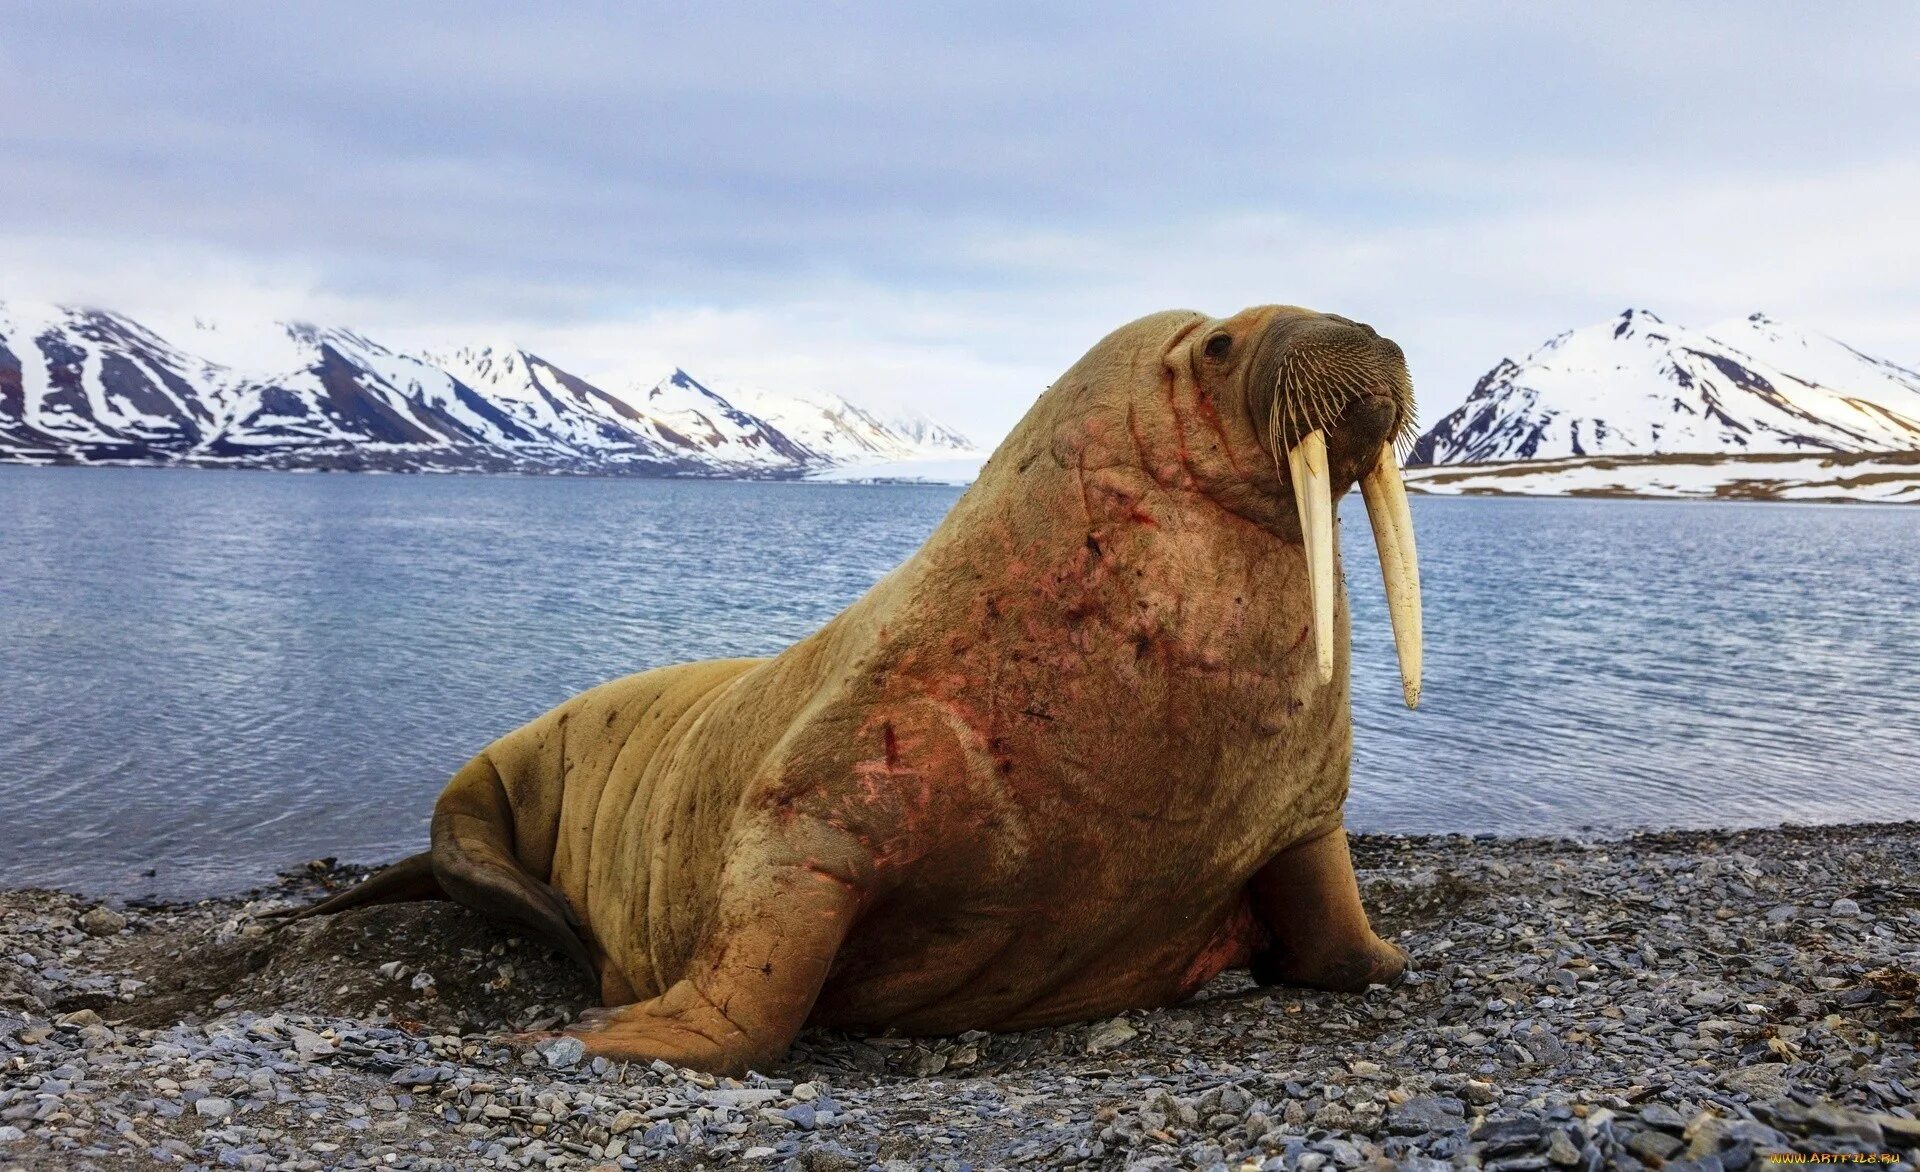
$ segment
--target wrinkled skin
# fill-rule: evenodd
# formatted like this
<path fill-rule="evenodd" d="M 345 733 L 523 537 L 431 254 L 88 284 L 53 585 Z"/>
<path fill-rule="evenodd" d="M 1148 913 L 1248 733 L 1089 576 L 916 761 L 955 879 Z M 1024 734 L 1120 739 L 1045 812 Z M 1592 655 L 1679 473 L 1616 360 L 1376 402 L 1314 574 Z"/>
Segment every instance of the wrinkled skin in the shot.
<path fill-rule="evenodd" d="M 1352 990 L 1400 976 L 1406 957 L 1369 930 L 1340 828 L 1351 754 L 1345 593 L 1338 595 L 1336 670 L 1325 685 L 1314 671 L 1301 540 L 1286 470 L 1268 433 L 1272 397 L 1249 372 L 1296 327 L 1366 329 L 1304 310 L 1270 305 L 1222 321 L 1183 311 L 1149 316 L 1106 337 L 1042 396 L 922 549 L 819 631 L 772 659 L 701 662 L 650 671 L 593 689 L 492 744 L 452 782 L 436 810 L 434 864 L 449 895 L 512 918 L 514 900 L 562 898 L 609 1005 L 575 1030 L 592 1053 L 731 1071 L 775 1061 L 804 1024 L 923 1033 L 1015 1029 L 1179 1002 L 1226 968 L 1251 965 L 1259 979 Z M 1350 488 L 1406 418 L 1392 395 L 1352 395 L 1326 430 L 1335 491 Z M 448 844 L 464 839 L 472 872 L 520 870 L 516 897 L 447 871 Z"/>

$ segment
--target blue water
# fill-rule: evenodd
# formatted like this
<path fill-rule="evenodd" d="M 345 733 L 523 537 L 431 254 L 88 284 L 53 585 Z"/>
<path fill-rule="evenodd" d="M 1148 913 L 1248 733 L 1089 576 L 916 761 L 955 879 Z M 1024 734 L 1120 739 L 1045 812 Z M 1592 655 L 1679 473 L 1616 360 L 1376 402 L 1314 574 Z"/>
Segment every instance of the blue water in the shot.
<path fill-rule="evenodd" d="M 775 652 L 818 626 L 913 549 L 956 499 L 958 489 L 493 477 L 426 477 L 0 468 L 0 882 L 180 896 L 240 890 L 308 857 L 384 860 L 422 847 L 432 800 L 448 774 L 487 741 L 584 687 L 644 667 L 693 658 Z M 1355 615 L 1356 758 L 1349 821 L 1356 829 L 1525 833 L 1920 817 L 1920 508 L 1415 498 L 1428 623 L 1426 696 L 1418 714 L 1404 711 L 1364 517 L 1351 508 L 1345 520 Z"/>

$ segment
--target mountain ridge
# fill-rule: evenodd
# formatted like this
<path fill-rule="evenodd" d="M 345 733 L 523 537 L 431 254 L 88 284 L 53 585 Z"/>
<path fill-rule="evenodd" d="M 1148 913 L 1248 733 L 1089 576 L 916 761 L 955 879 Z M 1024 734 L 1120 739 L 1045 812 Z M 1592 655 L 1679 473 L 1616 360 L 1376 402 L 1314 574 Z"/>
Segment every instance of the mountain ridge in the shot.
<path fill-rule="evenodd" d="M 1698 330 L 1667 321 L 1644 309 L 1630 308 L 1608 320 L 1558 334 L 1518 361 L 1503 357 L 1479 379 L 1466 401 L 1416 440 L 1409 463 L 1432 466 L 1610 456 L 1920 451 L 1920 373 L 1868 355 L 1824 334 L 1796 329 L 1761 312 Z"/>
<path fill-rule="evenodd" d="M 417 353 L 394 350 L 354 330 L 290 321 L 236 328 L 197 318 L 189 331 L 203 353 L 110 309 L 0 301 L 0 462 L 410 471 L 518 471 L 660 476 L 793 478 L 860 461 L 951 456 L 975 451 L 964 435 L 930 420 L 894 422 L 831 392 L 742 392 L 761 409 L 749 411 L 679 367 L 656 381 L 606 389 L 522 348 L 504 343 Z"/>

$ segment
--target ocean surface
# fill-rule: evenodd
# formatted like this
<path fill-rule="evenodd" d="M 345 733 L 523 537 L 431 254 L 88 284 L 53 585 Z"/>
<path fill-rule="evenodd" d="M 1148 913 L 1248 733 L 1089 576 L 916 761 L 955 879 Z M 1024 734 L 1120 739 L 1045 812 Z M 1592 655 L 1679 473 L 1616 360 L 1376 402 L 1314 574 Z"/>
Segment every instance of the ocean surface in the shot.
<path fill-rule="evenodd" d="M 693 658 L 774 653 L 818 626 L 914 549 L 959 495 L 956 488 L 0 467 L 0 885 L 64 885 L 92 892 L 193 896 L 239 891 L 312 857 L 381 861 L 424 847 L 430 805 L 448 775 L 489 740 L 587 686 L 643 668 Z M 1426 590 L 1427 672 L 1422 710 L 1403 710 L 1369 534 L 1355 500 L 1345 522 L 1354 625 L 1356 753 L 1348 823 L 1359 830 L 1530 834 L 1920 817 L 1920 507 L 1414 498 Z"/>

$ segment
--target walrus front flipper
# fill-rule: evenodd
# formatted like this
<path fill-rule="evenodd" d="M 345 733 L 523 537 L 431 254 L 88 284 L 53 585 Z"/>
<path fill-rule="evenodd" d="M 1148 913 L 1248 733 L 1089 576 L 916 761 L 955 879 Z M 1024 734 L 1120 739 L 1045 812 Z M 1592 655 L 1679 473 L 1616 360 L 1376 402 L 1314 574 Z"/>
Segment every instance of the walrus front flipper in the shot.
<path fill-rule="evenodd" d="M 664 1061 L 729 1076 L 767 1068 L 779 1061 L 812 1012 L 842 944 L 865 903 L 873 881 L 872 855 L 846 832 L 803 816 L 739 834 L 723 871 L 710 924 L 680 976 L 657 997 L 609 1009 L 587 1011 L 566 1034 L 582 1041 L 588 1054 L 618 1061 Z"/>
<path fill-rule="evenodd" d="M 395 902 L 441 900 L 449 898 L 435 875 L 430 852 L 421 852 L 384 868 L 353 887 L 313 904 L 263 913 L 260 918 L 282 919 L 290 922 L 316 916 L 330 915 L 359 906 Z"/>
<path fill-rule="evenodd" d="M 456 774 L 438 800 L 432 822 L 431 866 L 439 886 L 449 898 L 490 918 L 525 927 L 576 961 L 592 979 L 599 976 L 592 954 L 578 932 L 579 919 L 564 897 L 555 889 L 527 872 L 514 852 L 513 815 L 497 770 L 483 753 Z"/>
<path fill-rule="evenodd" d="M 1259 985 L 1288 984 L 1339 992 L 1363 992 L 1370 984 L 1399 984 L 1411 962 L 1408 952 L 1374 934 L 1362 905 L 1344 828 L 1340 828 L 1287 848 L 1268 862 L 1254 877 L 1250 886 L 1255 913 L 1271 935 L 1270 947 L 1252 958 L 1252 974 Z"/>

